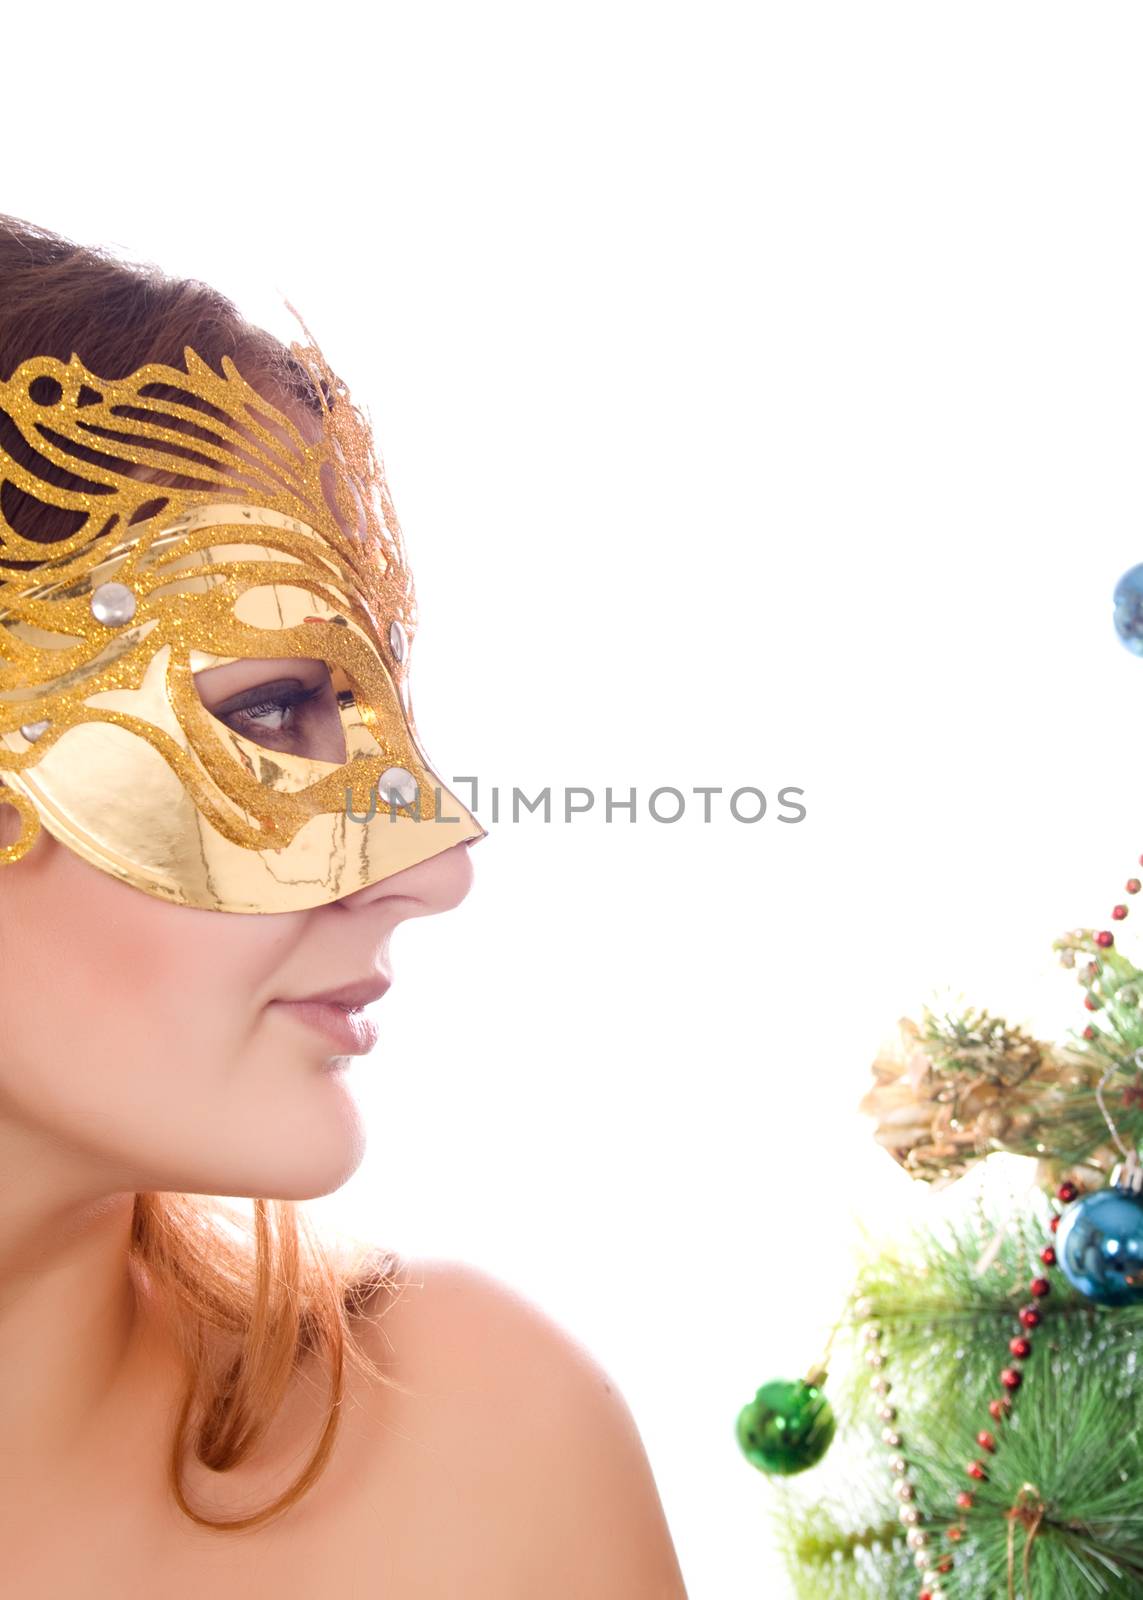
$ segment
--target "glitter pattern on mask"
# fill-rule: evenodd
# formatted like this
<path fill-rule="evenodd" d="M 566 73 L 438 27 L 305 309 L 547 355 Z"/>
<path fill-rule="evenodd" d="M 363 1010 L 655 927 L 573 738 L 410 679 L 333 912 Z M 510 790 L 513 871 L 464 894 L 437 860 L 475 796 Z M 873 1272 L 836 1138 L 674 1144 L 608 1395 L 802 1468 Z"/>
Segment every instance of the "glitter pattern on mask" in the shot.
<path fill-rule="evenodd" d="M 367 424 L 303 325 L 308 343 L 289 346 L 322 401 L 321 436 L 312 442 L 223 356 L 221 377 L 187 347 L 185 371 L 155 362 L 122 380 L 105 381 L 74 357 L 27 359 L 0 388 L 0 406 L 38 458 L 39 472 L 20 465 L 0 444 L 0 479 L 58 511 L 69 534 L 53 542 L 26 538 L 0 514 L 0 801 L 15 805 L 23 821 L 19 840 L 0 850 L 0 864 L 20 859 L 43 825 L 98 867 L 170 901 L 231 910 L 285 910 L 326 901 L 485 830 L 446 790 L 443 813 L 458 825 L 433 830 L 435 777 L 415 733 L 404 682 L 416 620 L 415 594 L 400 531 Z M 338 687 L 347 758 L 339 765 L 266 749 L 224 726 L 206 710 L 194 686 L 195 671 L 241 659 L 293 656 L 325 660 Z M 347 831 L 346 801 L 363 814 L 380 775 L 392 766 L 408 769 L 420 785 L 413 815 Z M 92 594 L 103 584 L 126 584 L 137 602 L 127 621 L 102 623 L 92 611 Z M 180 475 L 177 487 L 132 474 L 131 466 Z M 53 467 L 82 478 L 82 489 L 60 488 Z M 155 395 L 156 384 L 180 390 L 183 401 Z M 19 730 L 41 723 L 48 725 L 33 742 Z"/>

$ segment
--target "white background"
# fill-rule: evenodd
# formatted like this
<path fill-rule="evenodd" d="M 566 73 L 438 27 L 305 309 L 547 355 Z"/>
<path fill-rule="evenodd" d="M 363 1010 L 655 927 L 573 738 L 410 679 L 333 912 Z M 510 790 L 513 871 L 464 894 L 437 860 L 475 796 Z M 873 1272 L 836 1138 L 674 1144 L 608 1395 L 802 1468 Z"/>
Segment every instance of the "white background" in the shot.
<path fill-rule="evenodd" d="M 1133 5 L 985 4 L 374 4 L 359 12 L 331 0 L 315 9 L 119 6 L 5 24 L 3 210 L 209 280 L 284 333 L 273 291 L 289 296 L 372 415 L 416 571 L 423 621 L 412 663 L 416 719 L 441 775 L 480 775 L 477 884 L 460 910 L 401 930 L 379 1052 L 356 1069 L 373 1136 L 365 1167 L 325 1209 L 400 1249 L 476 1262 L 543 1306 L 607 1366 L 636 1413 L 695 1600 L 784 1595 L 765 1524 L 769 1485 L 737 1455 L 733 1418 L 761 1381 L 808 1368 L 846 1291 L 851 1220 L 903 1212 L 919 1199 L 854 1113 L 880 1040 L 938 984 L 1059 1034 L 1084 1020 L 1074 982 L 1055 967 L 1049 944 L 1067 926 L 1102 923 L 1143 843 L 1138 807 L 1143 667 L 1113 637 L 1110 591 L 1143 551 L 1139 10 Z M 491 785 L 637 789 L 638 821 L 489 822 Z M 771 810 L 754 826 L 693 807 L 673 826 L 646 817 L 651 789 L 760 786 Z M 778 823 L 781 786 L 804 788 L 805 822 Z"/>

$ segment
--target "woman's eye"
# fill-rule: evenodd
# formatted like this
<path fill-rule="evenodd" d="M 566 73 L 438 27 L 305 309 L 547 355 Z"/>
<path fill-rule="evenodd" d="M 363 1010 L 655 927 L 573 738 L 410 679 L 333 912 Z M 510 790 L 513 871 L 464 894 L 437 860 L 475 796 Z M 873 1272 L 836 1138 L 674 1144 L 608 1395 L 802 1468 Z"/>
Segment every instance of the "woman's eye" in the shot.
<path fill-rule="evenodd" d="M 253 727 L 262 732 L 281 733 L 291 731 L 299 719 L 297 708 L 316 697 L 323 687 L 319 685 L 307 691 L 294 691 L 272 695 L 261 701 L 238 709 L 223 716 L 222 720 L 239 731 Z"/>
<path fill-rule="evenodd" d="M 309 684 L 298 678 L 264 681 L 207 707 L 220 723 L 242 736 L 271 750 L 340 764 L 348 758 L 339 703 L 326 668 L 319 682 Z"/>

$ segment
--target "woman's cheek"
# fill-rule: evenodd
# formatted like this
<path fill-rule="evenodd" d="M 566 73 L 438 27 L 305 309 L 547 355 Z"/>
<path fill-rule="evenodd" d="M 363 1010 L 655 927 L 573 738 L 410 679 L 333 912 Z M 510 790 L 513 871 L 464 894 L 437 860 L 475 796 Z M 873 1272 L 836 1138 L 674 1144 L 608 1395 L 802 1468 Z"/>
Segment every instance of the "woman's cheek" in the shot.
<path fill-rule="evenodd" d="M 57 847 L 61 856 L 60 883 L 64 899 L 73 909 L 68 921 L 68 971 L 84 974 L 82 988 L 91 1019 L 112 1035 L 127 1027 L 137 1036 L 162 1031 L 171 1051 L 194 1038 L 241 1037 L 253 1020 L 257 996 L 271 984 L 280 941 L 262 918 L 237 916 L 172 905 L 118 881 Z"/>

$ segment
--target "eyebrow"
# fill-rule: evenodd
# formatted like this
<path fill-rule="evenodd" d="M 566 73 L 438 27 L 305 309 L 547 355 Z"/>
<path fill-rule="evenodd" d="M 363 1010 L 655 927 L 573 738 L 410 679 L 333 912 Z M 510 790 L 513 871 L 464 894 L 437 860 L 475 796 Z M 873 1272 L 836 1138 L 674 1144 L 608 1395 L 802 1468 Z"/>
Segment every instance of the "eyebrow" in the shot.
<path fill-rule="evenodd" d="M 250 687 L 210 708 L 213 715 L 220 716 L 253 705 L 260 704 L 274 693 L 286 689 L 305 687 L 301 679 L 295 678 L 285 678 L 260 683 Z"/>

